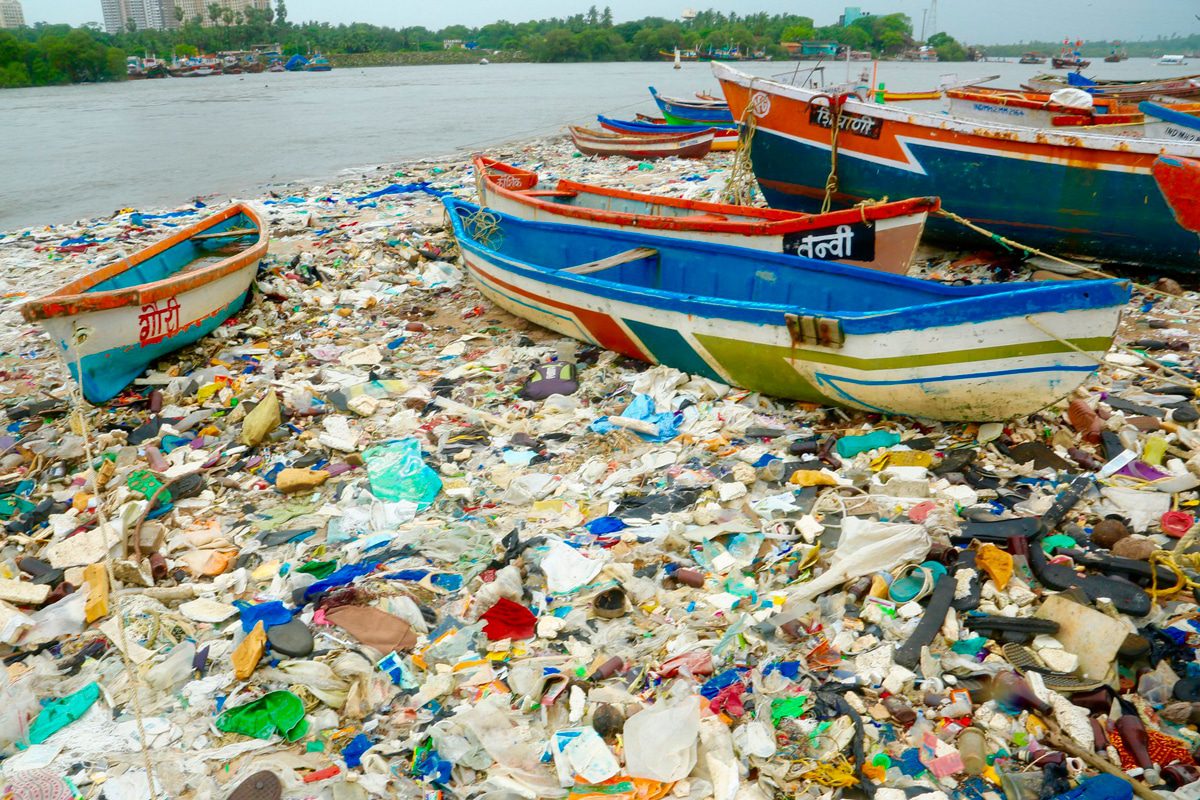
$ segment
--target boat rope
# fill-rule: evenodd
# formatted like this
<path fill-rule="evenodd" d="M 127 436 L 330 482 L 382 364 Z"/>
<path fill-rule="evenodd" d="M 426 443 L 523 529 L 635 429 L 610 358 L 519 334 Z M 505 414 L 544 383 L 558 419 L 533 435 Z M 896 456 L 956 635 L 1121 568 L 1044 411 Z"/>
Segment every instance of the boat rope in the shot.
<path fill-rule="evenodd" d="M 882 199 L 878 200 L 867 198 L 854 205 L 854 208 L 860 211 L 861 220 L 864 225 L 872 225 L 867 216 L 867 210 L 870 208 L 883 205 L 888 202 L 888 197 L 885 195 Z"/>
<path fill-rule="evenodd" d="M 1194 390 L 1200 388 L 1200 383 L 1174 370 L 1162 363 L 1126 346 L 1114 342 L 1113 347 L 1136 357 L 1145 363 L 1160 369 L 1172 378 L 1169 382 L 1161 375 L 1131 366 L 1110 364 L 1094 354 L 1080 348 L 1072 342 L 1057 335 L 1039 323 L 1030 315 L 1025 315 L 1025 320 L 1044 334 L 1102 366 L 1114 366 L 1121 370 L 1149 379 L 1185 386 Z"/>
<path fill-rule="evenodd" d="M 1101 278 L 1119 280 L 1128 280 L 1102 270 L 1086 266 L 1021 243 L 982 227 L 971 221 L 942 207 L 937 213 L 991 239 L 1006 249 L 1023 251 L 1028 254 L 1040 256 L 1075 269 Z M 1160 296 L 1172 300 L 1180 300 L 1195 306 L 1196 302 L 1132 281 L 1128 281 L 1141 292 Z"/>
<path fill-rule="evenodd" d="M 1156 601 L 1161 597 L 1167 597 L 1175 594 L 1184 589 L 1193 589 L 1200 588 L 1200 583 L 1192 579 L 1183 571 L 1183 566 L 1195 570 L 1200 570 L 1200 553 L 1182 553 L 1174 551 L 1157 550 L 1152 553 L 1149 562 L 1151 570 L 1151 585 L 1147 591 Z M 1161 564 L 1175 575 L 1176 583 L 1172 587 L 1160 589 L 1158 585 L 1158 568 Z"/>
<path fill-rule="evenodd" d="M 81 438 L 89 476 L 95 493 L 97 517 L 102 529 L 109 525 L 105 508 L 107 480 L 102 481 L 96 468 L 91 429 L 87 422 L 86 403 L 82 394 L 83 366 L 79 349 L 94 331 L 76 326 L 67 349 L 73 356 L 75 369 L 74 380 L 68 380 L 69 391 L 72 410 L 71 414 L 72 426 L 77 429 Z M 142 683 L 140 674 L 133 665 L 129 657 L 123 613 L 118 608 L 115 615 L 120 639 L 120 652 L 126 677 L 132 691 L 135 721 L 146 774 L 148 790 L 152 798 L 158 796 L 157 784 L 145 730 L 141 697 Z M 104 561 L 109 587 L 115 583 L 111 560 Z M 64 371 L 71 377 L 65 353 L 59 350 L 58 355 Z M 125 547 L 127 553 L 128 543 L 126 538 Z"/>
<path fill-rule="evenodd" d="M 755 199 L 754 194 L 755 180 L 751 156 L 753 139 L 757 128 L 757 117 L 748 106 L 743 120 L 739 121 L 739 135 L 737 148 L 731 165 L 723 199 L 724 203 L 738 205 L 752 205 Z"/>
<path fill-rule="evenodd" d="M 843 107 L 847 99 L 854 95 L 848 94 L 831 95 L 823 94 L 813 98 L 814 103 L 817 99 L 823 98 L 827 100 L 832 115 L 830 139 L 830 170 L 827 177 L 821 209 L 822 214 L 829 213 L 832 206 L 832 200 L 837 191 L 839 182 L 837 170 L 838 164 L 838 146 Z"/>
<path fill-rule="evenodd" d="M 487 248 L 494 250 L 499 248 L 503 241 L 503 233 L 500 226 L 501 221 L 498 215 L 484 208 L 481 208 L 469 214 L 463 215 L 463 225 L 465 230 L 472 239 Z"/>

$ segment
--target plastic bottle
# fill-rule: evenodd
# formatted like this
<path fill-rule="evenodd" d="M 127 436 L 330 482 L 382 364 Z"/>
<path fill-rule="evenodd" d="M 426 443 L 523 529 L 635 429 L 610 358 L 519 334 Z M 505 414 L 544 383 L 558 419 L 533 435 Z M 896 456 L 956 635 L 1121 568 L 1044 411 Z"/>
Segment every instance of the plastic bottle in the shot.
<path fill-rule="evenodd" d="M 864 435 L 843 437 L 837 440 L 835 447 L 837 454 L 844 458 L 851 458 L 858 454 L 883 447 L 892 447 L 901 441 L 900 435 L 886 430 L 877 430 Z"/>
<path fill-rule="evenodd" d="M 915 722 L 917 718 L 917 714 L 913 709 L 903 698 L 896 695 L 891 695 L 883 699 L 882 703 L 894 720 L 903 725 L 909 725 Z"/>
<path fill-rule="evenodd" d="M 976 727 L 972 726 L 963 729 L 958 736 L 956 745 L 963 763 L 966 774 L 972 776 L 980 776 L 987 767 L 986 756 L 986 737 L 983 731 Z"/>

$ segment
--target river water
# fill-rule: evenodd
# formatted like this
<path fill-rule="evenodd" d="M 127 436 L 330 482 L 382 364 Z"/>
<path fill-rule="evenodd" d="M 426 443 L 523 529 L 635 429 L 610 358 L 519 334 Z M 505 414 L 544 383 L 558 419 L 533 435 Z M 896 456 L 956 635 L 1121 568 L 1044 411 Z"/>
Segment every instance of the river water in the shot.
<path fill-rule="evenodd" d="M 398 67 L 163 80 L 0 91 L 0 231 L 106 214 L 123 207 L 147 208 L 181 204 L 196 196 L 259 194 L 265 187 L 293 181 L 320 181 L 367 170 L 374 165 L 483 149 L 490 144 L 555 132 L 568 123 L 587 124 L 599 113 L 625 118 L 656 111 L 646 86 L 682 96 L 701 89 L 719 92 L 706 64 L 687 64 L 676 72 L 669 63 L 632 62 L 601 64 L 516 64 Z M 948 73 L 964 80 L 999 75 L 990 85 L 1014 88 L 1043 68 L 1006 63 L 927 64 L 880 62 L 878 79 L 894 90 L 932 89 Z M 1088 73 L 1114 78 L 1156 78 L 1189 73 L 1189 67 L 1160 67 L 1151 59 L 1136 59 L 1117 64 L 1096 63 Z M 743 64 L 745 71 L 764 76 L 803 77 L 811 61 Z M 828 64 L 827 80 L 842 81 L 872 64 Z"/>

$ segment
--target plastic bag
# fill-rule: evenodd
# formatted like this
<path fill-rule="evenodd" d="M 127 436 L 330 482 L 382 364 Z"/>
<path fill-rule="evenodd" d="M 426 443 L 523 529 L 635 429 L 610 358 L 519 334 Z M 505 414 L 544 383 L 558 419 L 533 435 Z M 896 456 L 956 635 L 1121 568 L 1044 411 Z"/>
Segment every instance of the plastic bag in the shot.
<path fill-rule="evenodd" d="M 442 481 L 434 470 L 425 464 L 422 458 L 419 440 L 410 437 L 389 442 L 369 449 L 363 453 L 373 494 L 380 499 L 391 502 L 404 500 L 416 502 L 419 510 L 428 508 L 441 490 Z"/>
<path fill-rule="evenodd" d="M 810 599 L 838 586 L 846 580 L 880 571 L 888 571 L 901 564 L 909 562 L 918 563 L 924 560 L 929 551 L 932 542 L 926 529 L 922 525 L 889 523 L 846 517 L 842 525 L 842 535 L 828 570 L 814 580 L 798 585 L 790 591 L 791 602 Z"/>
<path fill-rule="evenodd" d="M 624 737 L 627 773 L 633 777 L 641 777 L 669 783 L 685 779 L 696 765 L 700 722 L 699 705 L 695 697 L 687 696 L 675 704 L 661 703 L 637 713 L 625 722 Z"/>

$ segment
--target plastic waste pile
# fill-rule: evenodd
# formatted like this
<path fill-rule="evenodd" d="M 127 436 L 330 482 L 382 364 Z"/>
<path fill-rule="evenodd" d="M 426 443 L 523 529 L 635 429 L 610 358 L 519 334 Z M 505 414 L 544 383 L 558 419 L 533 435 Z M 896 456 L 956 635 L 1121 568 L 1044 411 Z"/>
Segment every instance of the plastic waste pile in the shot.
<path fill-rule="evenodd" d="M 204 209 L 138 213 L 0 236 L 0 270 L 6 277 L 0 456 L 0 659 L 0 774 L 6 798 L 515 798 L 745 800 L 784 798 L 1194 798 L 1200 795 L 1200 688 L 1197 529 L 1200 445 L 1193 385 L 1194 294 L 1137 296 L 1121 341 L 1163 365 L 1148 374 L 1141 358 L 1117 350 L 1079 393 L 1030 418 L 972 425 L 933 424 L 774 400 L 559 338 L 490 306 L 465 280 L 436 198 L 444 191 L 470 197 L 474 180 L 465 161 L 445 160 L 260 198 L 275 234 L 251 304 L 210 337 L 164 361 L 104 407 L 79 406 L 49 341 L 13 313 L 19 301 L 159 237 Z M 499 154 L 566 177 L 700 196 L 720 191 L 725 173 L 684 161 L 637 165 L 572 158 L 568 144 L 539 143 Z M 930 267 L 945 280 L 1007 279 L 1031 267 L 991 268 L 968 254 Z"/>

